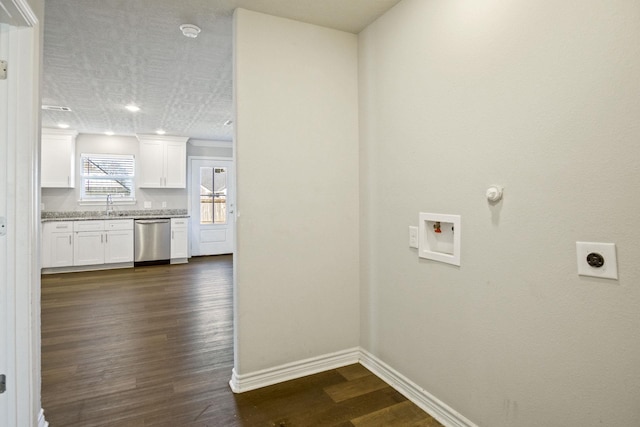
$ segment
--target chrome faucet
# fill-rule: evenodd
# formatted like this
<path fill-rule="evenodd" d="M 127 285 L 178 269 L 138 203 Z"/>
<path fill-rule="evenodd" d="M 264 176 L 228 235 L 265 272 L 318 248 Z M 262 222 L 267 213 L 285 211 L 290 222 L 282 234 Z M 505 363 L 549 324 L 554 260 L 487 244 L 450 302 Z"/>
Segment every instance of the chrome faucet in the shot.
<path fill-rule="evenodd" d="M 108 194 L 106 199 L 105 216 L 109 217 L 108 216 L 113 212 L 113 205 L 112 194 Z"/>

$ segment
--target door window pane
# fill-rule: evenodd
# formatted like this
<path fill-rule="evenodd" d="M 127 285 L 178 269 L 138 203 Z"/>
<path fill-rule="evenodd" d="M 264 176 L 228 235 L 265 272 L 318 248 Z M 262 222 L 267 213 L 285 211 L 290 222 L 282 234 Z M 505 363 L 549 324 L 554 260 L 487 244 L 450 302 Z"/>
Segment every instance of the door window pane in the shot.
<path fill-rule="evenodd" d="M 227 168 L 221 167 L 200 167 L 200 224 L 225 224 L 227 220 Z"/>

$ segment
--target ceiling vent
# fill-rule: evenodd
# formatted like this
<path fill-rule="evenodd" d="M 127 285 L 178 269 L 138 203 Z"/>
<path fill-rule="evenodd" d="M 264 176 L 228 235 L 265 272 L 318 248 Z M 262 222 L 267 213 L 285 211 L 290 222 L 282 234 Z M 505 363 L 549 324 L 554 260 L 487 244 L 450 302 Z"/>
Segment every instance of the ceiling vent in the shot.
<path fill-rule="evenodd" d="M 69 107 L 59 106 L 46 105 L 42 105 L 42 110 L 57 111 L 70 112 L 72 111 Z"/>

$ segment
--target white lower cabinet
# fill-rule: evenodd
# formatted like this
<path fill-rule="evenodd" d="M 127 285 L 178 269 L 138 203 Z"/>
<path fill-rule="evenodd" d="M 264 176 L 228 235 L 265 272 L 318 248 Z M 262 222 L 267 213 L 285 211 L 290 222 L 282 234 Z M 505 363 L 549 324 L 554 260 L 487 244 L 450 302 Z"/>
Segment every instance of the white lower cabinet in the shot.
<path fill-rule="evenodd" d="M 133 219 L 118 220 L 54 221 L 44 223 L 42 235 L 42 268 L 48 268 L 82 266 L 121 263 L 132 263 L 134 258 Z"/>
<path fill-rule="evenodd" d="M 105 263 L 121 263 L 134 261 L 134 224 L 133 220 L 109 220 L 105 222 Z"/>
<path fill-rule="evenodd" d="M 133 229 L 129 230 L 119 230 L 107 231 L 105 235 L 106 242 L 105 243 L 105 258 L 104 262 L 108 264 L 111 263 L 133 262 L 134 258 L 133 233 Z"/>
<path fill-rule="evenodd" d="M 43 223 L 42 230 L 42 268 L 95 266 L 98 270 L 100 265 L 123 263 L 134 263 L 134 221 L 130 219 L 108 220 L 52 221 Z M 171 263 L 182 263 L 187 262 L 189 255 L 189 218 L 172 218 L 171 223 Z"/>
<path fill-rule="evenodd" d="M 188 250 L 188 218 L 173 218 L 171 221 L 171 260 L 185 260 L 189 257 Z"/>
<path fill-rule="evenodd" d="M 73 221 L 57 221 L 55 222 L 47 222 L 43 224 L 42 231 L 42 255 L 41 260 L 43 268 L 72 266 L 74 254 L 73 247 Z"/>
<path fill-rule="evenodd" d="M 81 231 L 74 233 L 74 266 L 78 266 L 100 264 L 104 264 L 104 231 Z"/>
<path fill-rule="evenodd" d="M 74 266 L 133 262 L 133 220 L 126 219 L 124 220 L 114 220 L 98 221 L 94 220 L 86 221 L 76 221 L 74 224 Z"/>

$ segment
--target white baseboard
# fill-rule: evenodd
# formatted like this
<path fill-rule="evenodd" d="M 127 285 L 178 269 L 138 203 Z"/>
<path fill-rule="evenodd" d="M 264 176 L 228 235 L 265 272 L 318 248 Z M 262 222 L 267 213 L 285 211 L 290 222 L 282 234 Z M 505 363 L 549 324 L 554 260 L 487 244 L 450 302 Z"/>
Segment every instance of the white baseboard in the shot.
<path fill-rule="evenodd" d="M 360 363 L 403 395 L 422 409 L 428 413 L 446 427 L 477 427 L 475 424 L 410 380 L 370 353 L 363 349 L 360 349 Z"/>
<path fill-rule="evenodd" d="M 232 377 L 229 383 L 231 388 L 234 393 L 240 393 L 291 380 L 356 363 L 358 363 L 360 352 L 359 348 L 354 348 L 304 360 L 290 363 L 248 374 L 238 375 L 234 368 L 232 372 Z"/>
<path fill-rule="evenodd" d="M 38 427 L 48 427 L 49 425 L 49 423 L 45 420 L 44 411 L 41 407 L 38 417 Z"/>

